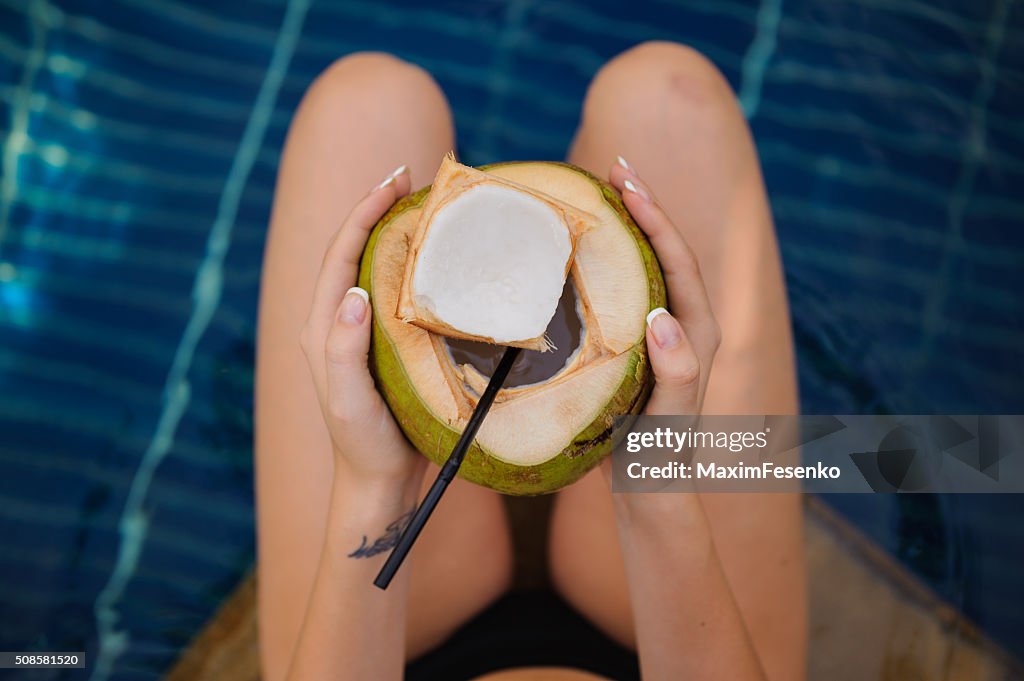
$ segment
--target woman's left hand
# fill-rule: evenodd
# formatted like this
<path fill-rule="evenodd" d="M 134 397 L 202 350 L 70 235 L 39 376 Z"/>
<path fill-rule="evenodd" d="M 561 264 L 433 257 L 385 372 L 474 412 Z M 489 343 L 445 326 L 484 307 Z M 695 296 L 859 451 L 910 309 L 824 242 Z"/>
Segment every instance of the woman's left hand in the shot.
<path fill-rule="evenodd" d="M 409 192 L 409 176 L 403 165 L 357 203 L 327 248 L 315 289 L 312 306 L 301 336 L 301 343 L 309 364 L 324 420 L 332 440 L 337 484 L 341 480 L 382 500 L 415 498 L 427 460 L 415 452 L 400 430 L 375 385 L 368 369 L 372 309 L 367 292 L 355 287 L 360 261 L 370 230 L 398 198 Z"/>

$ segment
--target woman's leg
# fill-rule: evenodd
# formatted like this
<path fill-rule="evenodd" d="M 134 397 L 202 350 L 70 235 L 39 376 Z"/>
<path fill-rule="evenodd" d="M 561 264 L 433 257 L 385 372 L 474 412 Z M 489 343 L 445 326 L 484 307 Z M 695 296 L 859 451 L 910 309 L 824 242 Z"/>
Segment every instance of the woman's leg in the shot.
<path fill-rule="evenodd" d="M 291 125 L 281 163 L 263 271 L 257 358 L 256 447 L 258 509 L 260 629 L 264 679 L 283 678 L 301 623 L 318 560 L 325 526 L 332 462 L 329 441 L 299 341 L 325 246 L 358 198 L 397 166 L 408 163 L 414 187 L 430 182 L 443 155 L 453 147 L 452 121 L 445 98 L 431 77 L 417 67 L 383 54 L 354 54 L 335 63 L 309 88 Z M 502 592 L 509 584 L 511 569 L 510 541 L 503 506 L 497 493 L 456 480 L 411 554 L 412 578 L 406 651 L 412 657 L 435 645 Z"/>
<path fill-rule="evenodd" d="M 568 160 L 603 177 L 620 154 L 651 187 L 697 254 L 722 334 L 705 399 L 706 414 L 792 414 L 798 409 L 792 342 L 786 298 L 775 236 L 754 147 L 745 120 L 725 79 L 706 59 L 689 48 L 669 43 L 646 43 L 630 50 L 608 63 L 595 78 L 586 97 L 582 120 Z M 720 556 L 761 658 L 771 678 L 797 678 L 797 673 L 783 666 L 805 639 L 803 552 L 799 495 L 707 494 L 703 498 Z M 633 644 L 634 634 L 611 501 L 606 483 L 597 471 L 558 495 L 552 520 L 551 545 L 552 574 L 558 588 L 571 603 L 620 642 Z"/>

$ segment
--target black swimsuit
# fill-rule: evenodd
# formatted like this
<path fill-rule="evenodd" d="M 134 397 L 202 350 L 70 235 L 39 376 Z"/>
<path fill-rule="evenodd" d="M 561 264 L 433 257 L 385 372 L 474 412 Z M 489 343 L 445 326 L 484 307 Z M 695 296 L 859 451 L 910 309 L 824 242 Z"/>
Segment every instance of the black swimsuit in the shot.
<path fill-rule="evenodd" d="M 617 681 L 640 681 L 638 658 L 634 653 L 614 642 L 593 626 L 554 592 L 545 590 L 511 591 L 457 631 L 438 648 L 411 662 L 406 669 L 405 681 L 467 681 L 488 673 L 518 667 L 543 666 L 566 667 L 587 671 Z"/>

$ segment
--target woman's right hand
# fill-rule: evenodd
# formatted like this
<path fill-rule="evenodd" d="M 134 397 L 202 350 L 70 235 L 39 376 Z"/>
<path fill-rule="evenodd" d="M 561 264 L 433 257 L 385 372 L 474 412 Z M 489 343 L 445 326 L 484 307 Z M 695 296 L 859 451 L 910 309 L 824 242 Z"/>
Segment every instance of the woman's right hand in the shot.
<path fill-rule="evenodd" d="M 407 499 L 416 496 L 427 460 L 415 451 L 405 438 L 375 386 L 368 369 L 372 309 L 367 292 L 356 285 L 360 260 L 370 231 L 395 201 L 410 190 L 410 178 L 405 166 L 400 166 L 357 203 L 328 246 L 316 285 L 311 309 L 301 335 L 301 343 L 309 365 L 324 419 L 333 445 L 336 477 L 371 493 L 394 494 Z"/>
<path fill-rule="evenodd" d="M 611 183 L 621 192 L 625 205 L 650 242 L 657 256 L 664 275 L 670 312 L 664 308 L 657 308 L 648 314 L 647 345 L 656 385 L 644 413 L 648 415 L 697 415 L 701 413 L 703 399 L 712 365 L 721 337 L 695 254 L 655 198 L 650 189 L 623 159 L 610 172 Z"/>
<path fill-rule="evenodd" d="M 653 247 L 665 278 L 669 310 L 660 307 L 650 311 L 647 317 L 646 342 L 655 384 L 644 412 L 646 416 L 698 416 L 702 412 L 704 396 L 714 357 L 720 342 L 721 332 L 714 315 L 695 254 L 653 195 L 650 189 L 623 159 L 610 172 L 610 183 L 618 189 L 628 210 Z M 667 494 L 625 493 L 613 495 L 617 511 L 623 519 L 648 518 L 657 524 L 670 519 L 703 516 L 696 494 Z M 611 457 L 604 464 L 606 478 L 611 479 Z"/>

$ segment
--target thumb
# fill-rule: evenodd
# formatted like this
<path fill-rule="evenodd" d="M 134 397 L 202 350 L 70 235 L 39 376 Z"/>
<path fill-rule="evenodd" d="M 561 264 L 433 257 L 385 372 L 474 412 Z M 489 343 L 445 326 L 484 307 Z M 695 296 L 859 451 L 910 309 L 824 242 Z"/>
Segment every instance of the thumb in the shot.
<path fill-rule="evenodd" d="M 368 391 L 373 391 L 373 384 L 368 372 L 367 360 L 370 341 L 371 313 L 368 294 L 363 288 L 353 287 L 346 292 L 339 306 L 334 322 L 328 334 L 325 351 L 327 378 L 328 408 L 333 416 L 342 418 L 364 405 L 370 397 Z"/>
<path fill-rule="evenodd" d="M 645 411 L 646 415 L 696 415 L 700 409 L 700 362 L 679 322 L 663 308 L 656 308 L 647 315 L 647 347 L 655 379 L 655 386 Z"/>

